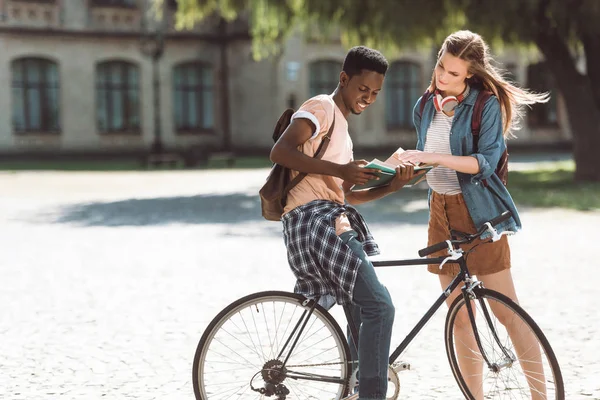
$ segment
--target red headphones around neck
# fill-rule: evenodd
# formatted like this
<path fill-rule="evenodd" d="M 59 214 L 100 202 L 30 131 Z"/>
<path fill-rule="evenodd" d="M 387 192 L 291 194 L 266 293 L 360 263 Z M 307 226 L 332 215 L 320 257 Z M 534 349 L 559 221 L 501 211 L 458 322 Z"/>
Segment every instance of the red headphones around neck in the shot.
<path fill-rule="evenodd" d="M 457 96 L 451 96 L 443 97 L 439 89 L 435 89 L 434 94 L 433 101 L 436 111 L 440 112 L 445 111 L 443 112 L 449 113 L 453 111 L 464 99 L 468 94 L 470 89 L 468 84 L 465 89 L 462 93 Z"/>

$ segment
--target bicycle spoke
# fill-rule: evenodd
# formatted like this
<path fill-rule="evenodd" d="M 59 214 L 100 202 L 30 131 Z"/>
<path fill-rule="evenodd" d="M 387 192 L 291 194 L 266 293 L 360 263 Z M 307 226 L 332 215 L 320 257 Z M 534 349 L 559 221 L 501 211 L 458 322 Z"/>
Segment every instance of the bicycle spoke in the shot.
<path fill-rule="evenodd" d="M 479 398 L 482 394 L 485 399 L 498 398 L 523 399 L 539 398 L 561 400 L 565 397 L 559 370 L 553 355 L 548 353 L 549 345 L 535 324 L 531 325 L 531 319 L 519 307 L 506 297 L 490 290 L 483 289 L 481 297 L 474 301 L 475 333 L 471 326 L 456 328 L 459 313 L 466 313 L 465 300 L 461 297 L 451 306 L 446 323 L 446 346 L 453 371 L 466 398 Z M 554 378 L 557 373 L 560 380 L 558 385 Z M 476 344 L 476 337 L 481 345 L 481 351 Z M 480 353 L 485 351 L 485 357 Z"/>
<path fill-rule="evenodd" d="M 290 391 L 289 398 L 308 399 L 340 399 L 345 393 L 347 380 L 350 374 L 345 336 L 333 318 L 319 307 L 309 317 L 298 296 L 285 294 L 270 297 L 257 296 L 239 304 L 230 306 L 231 311 L 218 319 L 202 338 L 198 348 L 194 366 L 194 379 L 196 398 L 202 400 L 225 399 L 248 400 L 266 398 L 255 390 L 263 389 L 268 379 L 274 385 L 281 385 Z M 280 372 L 283 360 L 289 356 L 285 372 Z M 278 357 L 287 341 L 287 346 L 280 358 Z M 293 349 L 294 337 L 298 339 Z"/>

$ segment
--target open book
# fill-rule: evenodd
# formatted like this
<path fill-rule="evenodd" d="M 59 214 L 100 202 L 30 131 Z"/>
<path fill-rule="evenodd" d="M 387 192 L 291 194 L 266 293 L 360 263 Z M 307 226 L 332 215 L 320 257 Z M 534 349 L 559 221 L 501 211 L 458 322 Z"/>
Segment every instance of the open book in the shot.
<path fill-rule="evenodd" d="M 383 186 L 389 185 L 396 173 L 395 169 L 400 163 L 398 156 L 405 150 L 399 148 L 385 161 L 374 159 L 365 166 L 365 168 L 374 168 L 379 170 L 378 175 L 379 179 L 372 179 L 361 185 L 353 185 L 351 188 L 352 191 L 357 191 L 366 190 Z M 414 167 L 415 176 L 403 187 L 408 187 L 416 185 L 425 179 L 425 174 L 436 166 L 435 165 L 429 164 L 422 164 Z M 424 173 L 419 171 L 425 171 Z"/>

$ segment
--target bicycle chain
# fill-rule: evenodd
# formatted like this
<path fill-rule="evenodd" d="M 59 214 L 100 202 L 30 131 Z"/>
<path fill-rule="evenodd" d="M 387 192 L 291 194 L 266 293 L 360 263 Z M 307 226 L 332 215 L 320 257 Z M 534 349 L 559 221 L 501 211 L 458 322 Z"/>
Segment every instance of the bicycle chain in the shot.
<path fill-rule="evenodd" d="M 342 362 L 334 362 L 332 363 L 328 363 L 312 364 L 292 365 L 286 365 L 286 367 L 310 367 L 321 366 L 338 365 L 345 364 Z M 357 363 L 359 362 L 353 361 L 348 364 L 359 364 Z"/>

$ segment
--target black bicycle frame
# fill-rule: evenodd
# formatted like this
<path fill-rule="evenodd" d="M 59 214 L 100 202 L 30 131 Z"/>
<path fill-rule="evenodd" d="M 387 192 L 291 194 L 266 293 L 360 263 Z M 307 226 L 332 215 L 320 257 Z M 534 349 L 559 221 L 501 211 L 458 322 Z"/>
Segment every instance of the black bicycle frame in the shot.
<path fill-rule="evenodd" d="M 431 318 L 439 308 L 462 281 L 468 276 L 468 272 L 466 268 L 466 263 L 463 257 L 458 260 L 448 260 L 445 264 L 459 264 L 461 270 L 454 278 L 448 286 L 428 310 L 425 314 L 417 323 L 400 344 L 393 352 L 390 356 L 388 364 L 392 364 L 405 350 L 410 343 Z M 440 265 L 447 257 L 439 257 L 437 258 L 427 258 L 400 260 L 378 261 L 372 261 L 373 267 L 403 266 L 410 265 L 421 265 L 436 264 Z M 354 335 L 352 339 L 356 347 L 356 338 Z M 348 323 L 353 326 L 355 322 L 351 320 Z M 351 328 L 351 332 L 357 332 L 356 328 Z"/>
<path fill-rule="evenodd" d="M 464 256 L 457 260 L 448 260 L 445 264 L 456 264 L 460 265 L 460 270 L 447 287 L 394 351 L 390 354 L 389 364 L 395 362 L 421 330 L 450 295 L 464 280 L 470 277 Z M 292 339 L 296 335 L 294 342 L 291 346 L 283 365 L 285 365 L 314 309 L 319 298 L 308 300 L 303 304 L 309 307 L 302 315 L 281 350 L 278 358 L 282 356 L 284 351 Z M 373 267 L 388 267 L 422 265 L 435 264 L 440 265 L 447 257 L 438 257 L 436 258 L 427 258 L 396 260 L 372 261 Z M 289 371 L 290 378 L 340 383 L 344 383 L 340 378 L 307 374 L 297 373 Z M 358 329 L 354 323 L 349 307 L 344 307 L 350 335 L 356 349 L 358 349 Z M 466 287 L 463 287 L 463 295 L 467 304 L 467 309 L 472 325 L 475 325 L 474 317 Z M 483 307 L 485 317 L 491 328 L 492 326 L 488 311 Z M 482 351 L 479 335 L 474 328 L 475 340 Z M 504 349 L 494 331 L 494 336 L 499 345 Z M 482 350 L 486 362 L 490 364 Z"/>
<path fill-rule="evenodd" d="M 445 264 L 458 264 L 460 268 L 459 272 L 443 292 L 390 356 L 389 364 L 391 364 L 404 352 L 407 347 L 416 336 L 450 295 L 465 279 L 470 277 L 464 256 L 457 260 L 448 260 Z M 436 258 L 380 261 L 372 261 L 374 267 L 385 267 L 390 266 L 413 265 L 440 264 L 445 260 L 445 256 Z M 465 300 L 469 319 L 473 328 L 474 337 L 486 364 L 490 367 L 493 367 L 488 359 L 486 354 L 483 350 L 478 332 L 475 328 L 476 325 L 467 287 L 462 287 L 462 295 Z M 506 357 L 511 358 L 507 351 L 500 341 L 496 333 L 488 311 L 484 304 L 482 299 L 479 299 L 487 325 L 492 329 L 493 336 L 496 342 L 502 350 Z M 358 333 L 353 320 L 349 317 L 349 313 L 346 313 L 350 330 L 355 348 L 358 348 L 356 341 Z M 477 287 L 473 290 L 477 293 Z"/>

